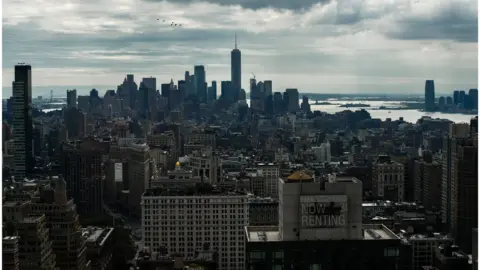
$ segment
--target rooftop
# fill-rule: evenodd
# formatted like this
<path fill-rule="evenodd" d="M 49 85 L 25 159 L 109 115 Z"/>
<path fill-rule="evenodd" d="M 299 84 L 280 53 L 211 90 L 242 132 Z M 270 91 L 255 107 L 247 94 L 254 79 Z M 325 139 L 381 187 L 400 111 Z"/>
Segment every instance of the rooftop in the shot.
<path fill-rule="evenodd" d="M 114 229 L 115 228 L 108 228 L 110 227 L 105 228 L 97 227 L 88 227 L 82 229 L 82 235 L 87 238 L 87 243 L 96 244 L 100 246 L 102 246 L 107 238 L 110 236 Z"/>
<path fill-rule="evenodd" d="M 410 234 L 404 231 L 405 230 L 400 230 L 402 231 L 398 234 L 400 238 L 410 241 L 419 241 L 424 240 L 428 241 L 441 240 L 452 240 L 453 238 L 444 233 L 439 233 L 437 232 L 429 234 Z"/>
<path fill-rule="evenodd" d="M 287 178 L 288 181 L 311 181 L 313 180 L 312 176 L 308 175 L 306 172 L 302 171 L 298 171 L 296 172 L 295 172 L 289 176 Z"/>
<path fill-rule="evenodd" d="M 4 243 L 9 242 L 13 242 L 18 240 L 20 238 L 17 236 L 5 236 L 4 238 L 3 236 L 3 241 Z"/>
<path fill-rule="evenodd" d="M 270 242 L 281 241 L 281 236 L 279 231 L 278 226 L 246 226 L 245 228 L 247 236 L 247 240 L 250 242 Z M 364 240 L 392 240 L 399 239 L 401 238 L 391 231 L 385 226 L 380 224 L 363 224 L 363 230 Z M 321 238 L 317 240 L 322 240 Z"/>
<path fill-rule="evenodd" d="M 249 204 L 250 203 L 254 203 L 269 204 L 278 204 L 278 201 L 270 197 L 252 197 L 248 199 Z"/>
<path fill-rule="evenodd" d="M 236 190 L 233 188 L 223 187 L 225 186 L 220 187 L 214 186 L 207 183 L 197 183 L 193 185 L 191 184 L 182 184 L 172 185 L 168 187 L 161 187 L 149 188 L 144 192 L 143 197 L 152 196 L 154 197 L 159 196 L 212 196 L 216 195 L 231 196 L 245 196 L 248 194 L 242 191 Z"/>
<path fill-rule="evenodd" d="M 364 240 L 381 240 L 396 239 L 400 239 L 400 237 L 398 236 L 390 230 L 385 226 L 381 224 L 364 224 L 363 226 L 364 236 Z"/>

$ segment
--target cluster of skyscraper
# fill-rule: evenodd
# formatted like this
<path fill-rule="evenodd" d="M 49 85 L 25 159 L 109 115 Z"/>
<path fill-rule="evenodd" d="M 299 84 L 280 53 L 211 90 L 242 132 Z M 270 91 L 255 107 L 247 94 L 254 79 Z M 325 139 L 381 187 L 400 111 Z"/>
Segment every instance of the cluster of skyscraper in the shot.
<path fill-rule="evenodd" d="M 444 96 L 439 97 L 437 104 L 435 101 L 435 88 L 433 80 L 427 80 L 425 86 L 425 110 L 428 111 L 445 111 L 445 110 L 453 112 L 462 111 L 467 111 L 478 110 L 478 89 L 470 89 L 468 94 L 463 90 L 456 90 L 453 92 L 453 96 L 442 97 Z"/>

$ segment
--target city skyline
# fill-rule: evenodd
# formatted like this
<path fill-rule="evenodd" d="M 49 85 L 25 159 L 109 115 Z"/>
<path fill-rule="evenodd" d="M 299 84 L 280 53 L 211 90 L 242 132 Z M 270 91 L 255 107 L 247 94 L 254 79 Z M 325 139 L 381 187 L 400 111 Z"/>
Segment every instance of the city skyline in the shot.
<path fill-rule="evenodd" d="M 75 1 L 62 5 L 28 4 L 24 1 L 13 1 L 4 8 L 4 21 L 3 96 L 10 96 L 14 65 L 21 61 L 33 66 L 33 86 L 104 86 L 110 89 L 121 83 L 126 74 L 134 74 L 138 83 L 143 77 L 155 76 L 159 82 L 169 82 L 171 78 L 180 81 L 186 69 L 193 73 L 193 65 L 205 65 L 207 82 L 230 80 L 230 52 L 234 47 L 234 34 L 238 33 L 238 47 L 242 52 L 242 85 L 248 93 L 248 82 L 254 73 L 259 80 L 272 80 L 274 91 L 296 88 L 301 92 L 320 93 L 367 93 L 412 91 L 412 94 L 422 94 L 425 79 L 434 79 L 437 93 L 450 92 L 454 89 L 469 89 L 477 86 L 477 28 L 476 1 L 465 1 L 452 6 L 446 1 L 394 1 L 390 4 L 385 1 L 372 1 L 348 7 L 333 0 L 315 4 L 311 1 L 292 1 L 291 7 L 279 2 L 276 9 L 268 7 L 261 1 L 249 1 L 243 6 L 232 6 L 232 1 L 203 2 L 193 1 L 177 1 L 176 5 L 165 1 L 121 1 L 116 12 L 106 7 L 106 0 L 93 3 Z M 163 19 L 180 23 L 182 27 L 174 28 L 162 23 Z"/>

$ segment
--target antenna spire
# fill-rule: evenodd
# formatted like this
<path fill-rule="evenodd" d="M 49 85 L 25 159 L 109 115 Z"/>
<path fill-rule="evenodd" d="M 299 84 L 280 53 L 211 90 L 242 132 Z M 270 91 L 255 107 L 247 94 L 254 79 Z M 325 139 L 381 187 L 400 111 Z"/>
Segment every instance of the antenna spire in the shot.
<path fill-rule="evenodd" d="M 237 34 L 235 31 L 235 49 L 237 49 Z"/>

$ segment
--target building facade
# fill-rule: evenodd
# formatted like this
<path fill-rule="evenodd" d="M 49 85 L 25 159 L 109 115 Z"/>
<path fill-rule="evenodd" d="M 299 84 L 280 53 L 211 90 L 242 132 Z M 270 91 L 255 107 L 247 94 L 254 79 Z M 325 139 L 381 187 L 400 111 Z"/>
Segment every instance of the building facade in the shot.
<path fill-rule="evenodd" d="M 244 228 L 248 223 L 248 199 L 246 194 L 214 190 L 211 185 L 198 184 L 193 186 L 179 186 L 175 189 L 157 188 L 147 190 L 142 197 L 142 217 L 143 247 L 152 252 L 157 252 L 166 247 L 168 253 L 180 253 L 183 257 L 190 258 L 194 257 L 195 251 L 202 248 L 203 244 L 207 243 L 214 249 L 218 250 L 219 269 L 244 270 L 245 250 Z"/>

